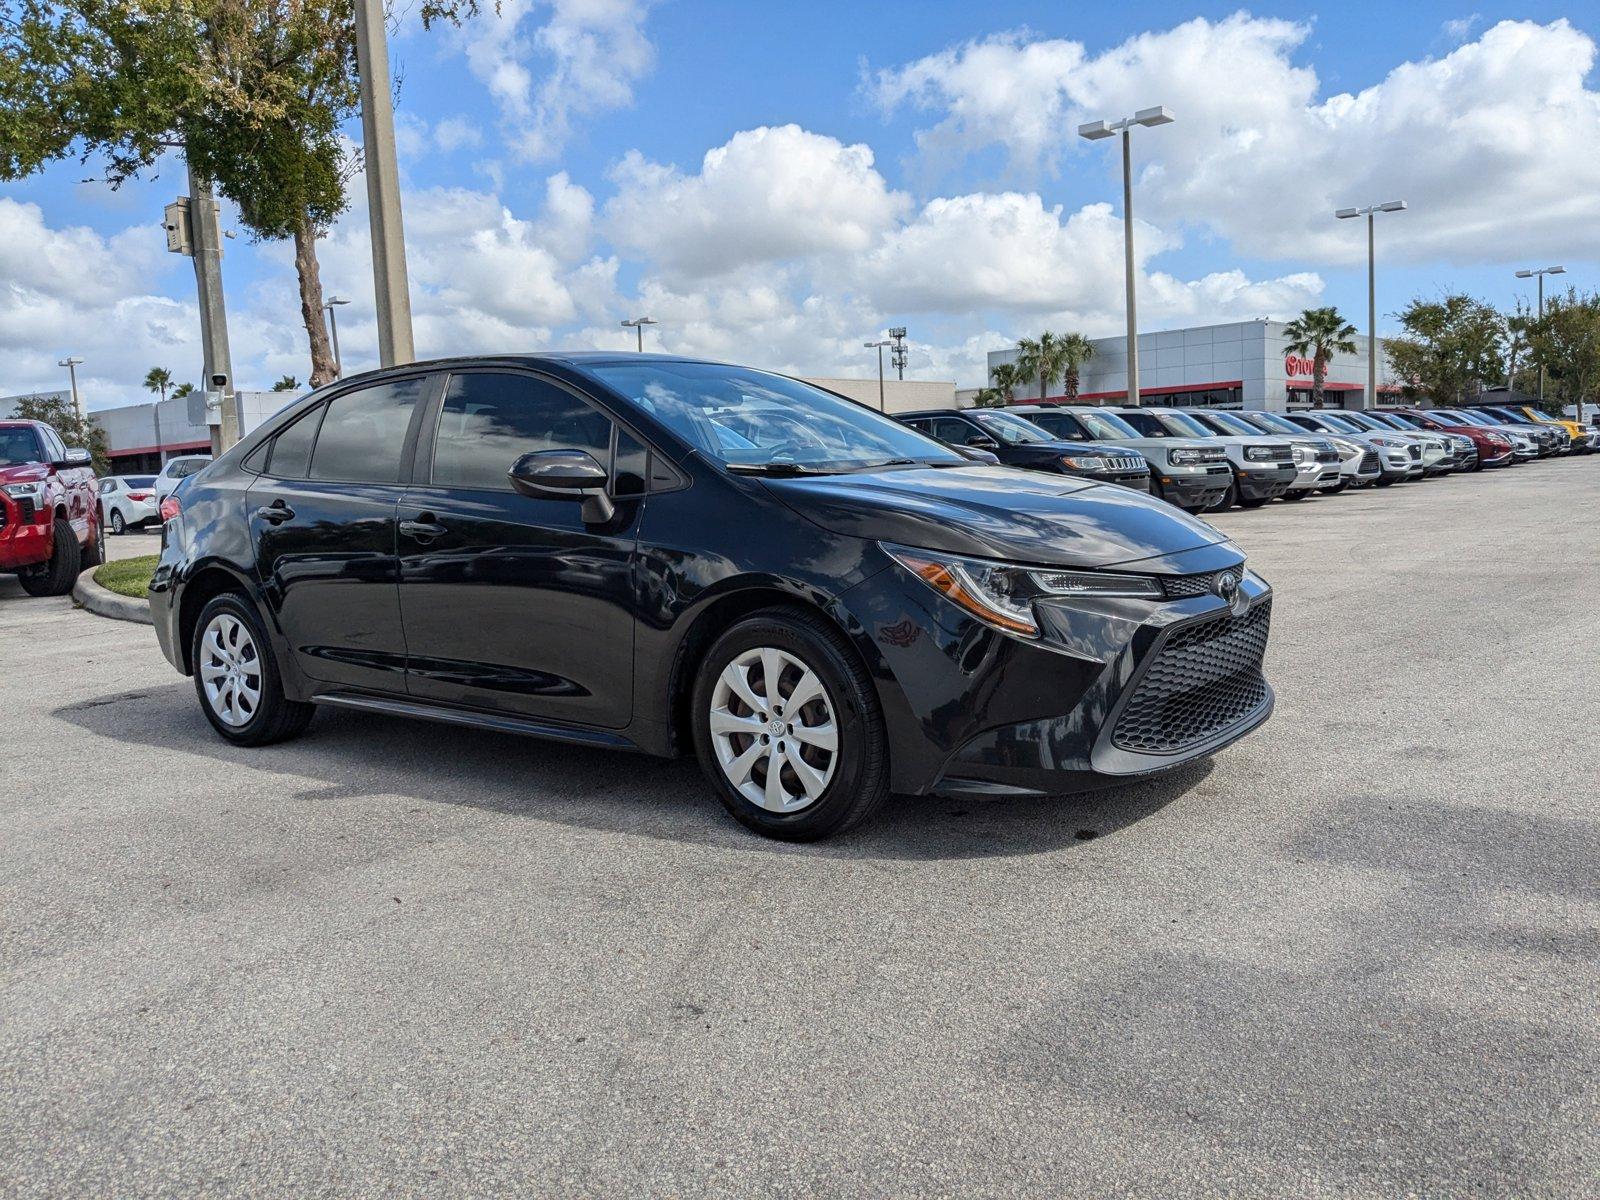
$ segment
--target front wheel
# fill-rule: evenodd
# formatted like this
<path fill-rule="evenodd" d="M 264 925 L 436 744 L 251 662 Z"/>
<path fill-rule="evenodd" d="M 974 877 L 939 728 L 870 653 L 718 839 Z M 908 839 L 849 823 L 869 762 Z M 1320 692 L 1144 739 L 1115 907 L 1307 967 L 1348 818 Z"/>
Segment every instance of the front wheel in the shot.
<path fill-rule="evenodd" d="M 259 620 L 243 596 L 227 592 L 209 601 L 196 621 L 191 659 L 196 689 L 204 713 L 215 730 L 228 741 L 241 746 L 261 746 L 298 736 L 309 725 L 315 706 L 287 698 L 273 652 Z"/>
<path fill-rule="evenodd" d="M 58 517 L 53 523 L 52 530 L 53 547 L 51 557 L 43 567 L 19 575 L 19 582 L 28 595 L 37 597 L 65 595 L 72 591 L 81 570 L 83 554 L 72 526 L 65 520 Z"/>
<path fill-rule="evenodd" d="M 705 654 L 692 696 L 694 738 L 700 763 L 729 813 L 752 831 L 787 841 L 813 841 L 840 833 L 870 816 L 883 802 L 889 791 L 889 761 L 884 719 L 870 679 L 843 635 L 821 615 L 798 609 L 780 608 L 757 612 L 726 630 Z"/>

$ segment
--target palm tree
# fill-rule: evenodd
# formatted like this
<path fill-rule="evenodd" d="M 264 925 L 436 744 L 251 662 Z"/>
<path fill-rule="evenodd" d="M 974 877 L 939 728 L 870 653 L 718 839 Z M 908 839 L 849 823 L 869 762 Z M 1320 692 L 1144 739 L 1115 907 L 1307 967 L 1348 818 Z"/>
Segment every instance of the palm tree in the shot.
<path fill-rule="evenodd" d="M 1018 362 L 1027 378 L 1037 378 L 1039 382 L 1039 398 L 1042 402 L 1047 397 L 1048 383 L 1062 373 L 1065 363 L 1062 353 L 1062 341 L 1054 334 L 1046 330 L 1036 339 L 1026 338 L 1019 341 L 1019 355 Z"/>
<path fill-rule="evenodd" d="M 1354 326 L 1346 322 L 1334 306 L 1306 310 L 1285 326 L 1286 349 L 1289 353 L 1311 357 L 1313 365 L 1312 400 L 1314 408 L 1322 407 L 1327 364 L 1335 352 L 1353 354 L 1358 349 L 1353 339 L 1356 332 Z M 1368 404 L 1376 404 L 1376 397 L 1368 397 Z"/>
<path fill-rule="evenodd" d="M 182 398 L 191 394 L 196 390 L 192 383 L 185 382 L 177 385 L 173 390 L 173 398 Z"/>
<path fill-rule="evenodd" d="M 159 367 L 152 367 L 144 378 L 143 385 L 147 390 L 159 393 L 162 402 L 167 398 L 167 391 L 172 383 L 172 375 L 168 369 Z"/>
<path fill-rule="evenodd" d="M 1061 354 L 1064 373 L 1064 393 L 1069 402 L 1076 402 L 1079 394 L 1081 367 L 1092 358 L 1095 352 L 1093 344 L 1084 334 L 1073 332 L 1065 335 L 1060 339 Z"/>
<path fill-rule="evenodd" d="M 297 378 L 291 375 L 285 375 L 278 380 L 272 387 L 272 391 L 277 392 L 291 391 L 298 390 L 301 385 Z"/>
<path fill-rule="evenodd" d="M 1016 389 L 1031 380 L 1031 370 L 1025 369 L 1020 361 L 999 363 L 990 372 L 992 390 L 1000 396 L 996 406 L 1002 406 L 1010 401 Z"/>

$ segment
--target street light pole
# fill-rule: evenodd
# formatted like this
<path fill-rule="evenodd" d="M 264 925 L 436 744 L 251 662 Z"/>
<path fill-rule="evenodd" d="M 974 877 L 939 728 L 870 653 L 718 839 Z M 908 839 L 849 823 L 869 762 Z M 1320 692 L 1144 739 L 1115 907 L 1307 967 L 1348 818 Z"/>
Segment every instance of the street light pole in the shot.
<path fill-rule="evenodd" d="M 1110 122 L 1103 120 L 1082 124 L 1078 128 L 1078 135 L 1088 140 L 1099 140 L 1120 133 L 1123 183 L 1125 250 L 1125 280 L 1127 339 L 1127 404 L 1137 406 L 1141 403 L 1138 358 L 1134 235 L 1131 176 L 1131 127 L 1137 125 L 1152 127 L 1172 123 L 1175 118 L 1164 105 L 1137 111 L 1133 116 Z"/>
<path fill-rule="evenodd" d="M 69 374 L 71 397 L 74 410 L 81 426 L 86 426 L 86 420 L 77 385 L 75 371 L 76 365 L 82 364 L 85 360 L 80 357 L 71 356 L 59 361 L 57 365 L 67 367 Z"/>
<path fill-rule="evenodd" d="M 1407 201 L 1399 200 L 1358 208 L 1348 208 L 1337 210 L 1335 214 L 1337 219 L 1347 219 L 1363 215 L 1367 218 L 1368 262 L 1368 300 L 1369 346 L 1368 384 L 1365 407 L 1376 407 L 1377 391 L 1376 309 L 1375 300 L 1375 246 L 1374 217 L 1377 212 L 1404 211 L 1407 207 Z"/>
<path fill-rule="evenodd" d="M 637 352 L 643 353 L 642 330 L 645 325 L 653 325 L 658 323 L 655 319 L 645 316 L 620 321 L 621 327 L 635 329 L 637 337 Z"/>
<path fill-rule="evenodd" d="M 1538 316 L 1542 319 L 1544 312 L 1543 279 L 1546 274 L 1558 274 L 1565 273 L 1564 265 L 1543 268 L 1519 270 L 1515 272 L 1517 278 L 1536 277 L 1538 292 Z M 1539 399 L 1542 405 L 1545 397 L 1545 368 L 1542 361 L 1539 368 Z M 1509 380 L 1507 384 L 1514 384 L 1514 380 Z"/>
<path fill-rule="evenodd" d="M 896 344 L 891 340 L 886 340 L 863 342 L 864 348 L 876 348 L 877 354 L 880 412 L 886 412 L 883 352 L 884 347 Z"/>
<path fill-rule="evenodd" d="M 335 358 L 336 370 L 336 376 L 342 376 L 342 363 L 337 332 L 336 319 L 334 310 L 336 306 L 342 306 L 351 303 L 348 299 L 335 296 L 330 298 L 323 306 L 328 315 L 330 328 L 331 346 Z"/>
<path fill-rule="evenodd" d="M 360 80 L 363 138 L 373 261 L 380 364 L 385 367 L 413 362 L 415 357 L 398 176 L 383 0 L 354 0 L 358 69 Z"/>

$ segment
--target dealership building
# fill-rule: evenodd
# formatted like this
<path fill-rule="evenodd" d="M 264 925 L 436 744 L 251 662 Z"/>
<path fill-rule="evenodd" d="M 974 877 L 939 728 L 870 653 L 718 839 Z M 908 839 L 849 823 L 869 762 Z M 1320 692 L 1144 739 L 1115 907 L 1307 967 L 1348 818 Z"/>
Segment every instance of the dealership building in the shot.
<path fill-rule="evenodd" d="M 1141 401 L 1148 404 L 1266 409 L 1278 411 L 1312 407 L 1312 360 L 1288 352 L 1284 321 L 1256 320 L 1140 334 L 1138 338 Z M 1119 404 L 1127 402 L 1127 342 L 1124 336 L 1093 339 L 1094 354 L 1080 370 L 1079 403 Z M 1324 407 L 1357 408 L 1373 406 L 1366 394 L 1368 369 L 1367 338 L 1356 336 L 1357 354 L 1335 354 L 1328 363 Z M 1378 403 L 1394 400 L 1400 392 L 1383 359 L 1383 339 L 1379 339 Z M 988 369 L 1019 357 L 1017 349 L 989 353 Z M 1037 381 L 1012 393 L 1018 401 L 1038 400 Z M 1046 399 L 1064 400 L 1059 379 L 1051 382 Z"/>

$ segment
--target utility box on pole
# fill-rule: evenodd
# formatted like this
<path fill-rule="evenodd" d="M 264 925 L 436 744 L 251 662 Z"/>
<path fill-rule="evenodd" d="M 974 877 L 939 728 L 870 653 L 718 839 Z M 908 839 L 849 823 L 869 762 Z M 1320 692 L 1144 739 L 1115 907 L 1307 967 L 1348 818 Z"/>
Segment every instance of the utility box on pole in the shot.
<path fill-rule="evenodd" d="M 189 256 L 193 256 L 193 245 L 190 232 L 189 209 L 189 198 L 180 196 L 172 203 L 166 206 L 164 212 L 164 224 L 168 252 Z"/>

